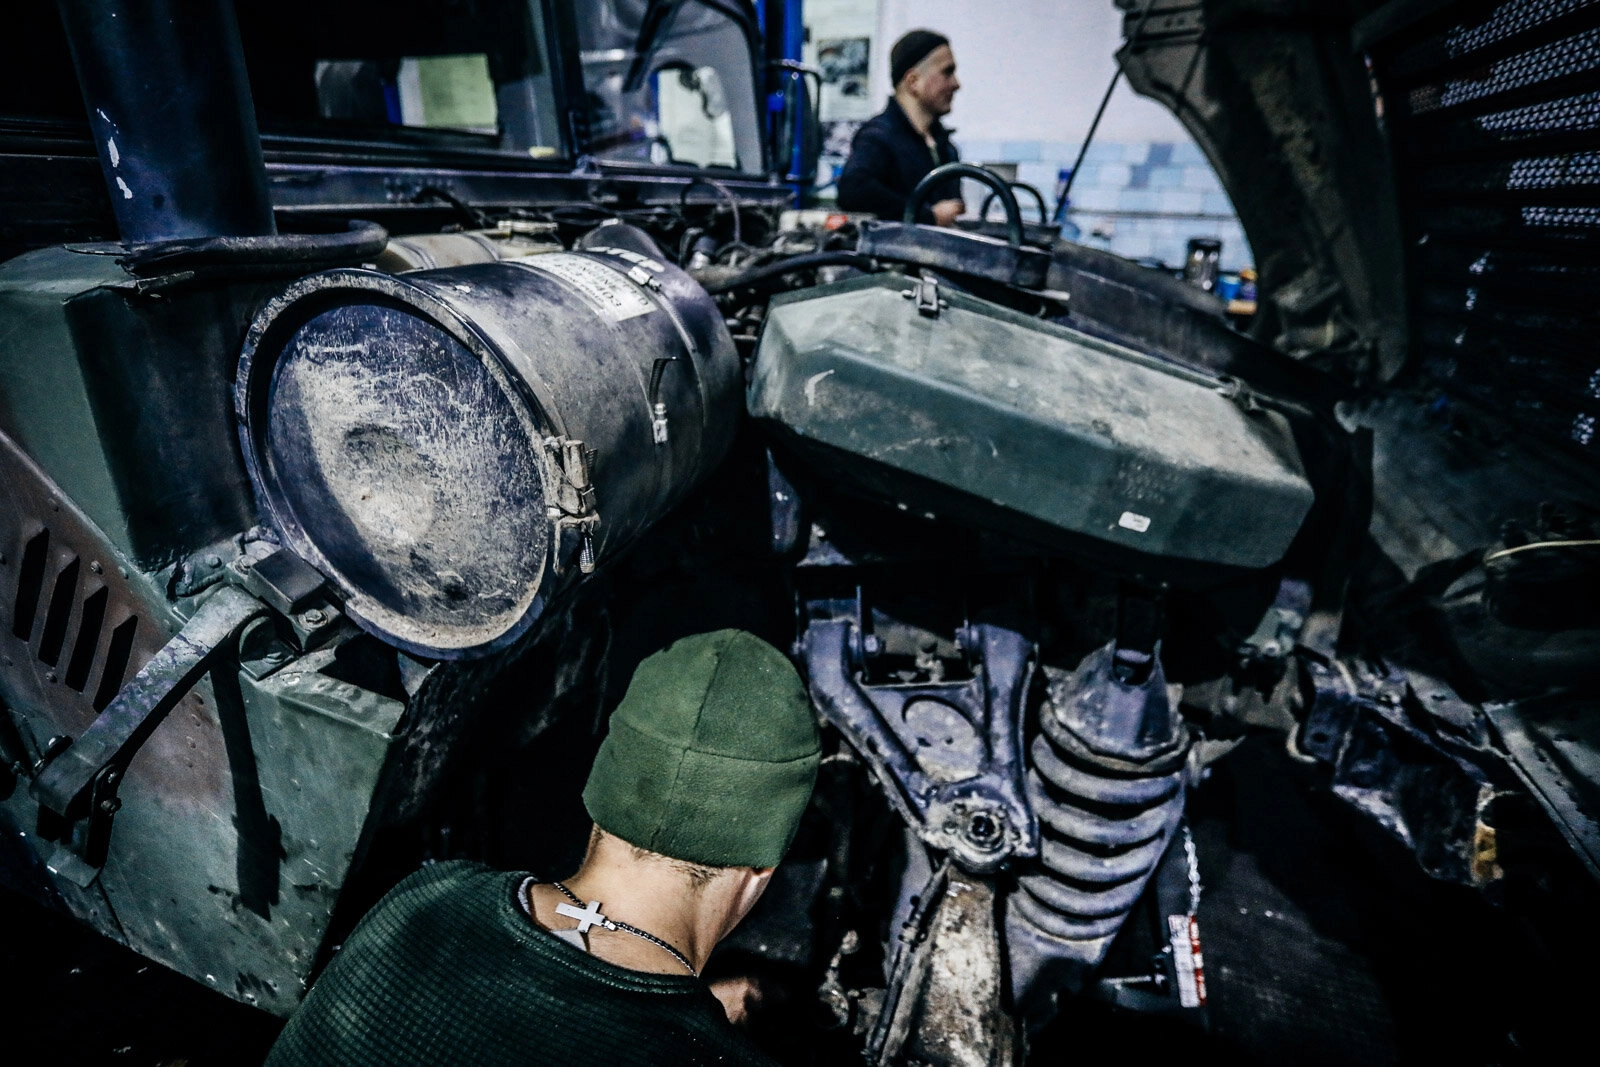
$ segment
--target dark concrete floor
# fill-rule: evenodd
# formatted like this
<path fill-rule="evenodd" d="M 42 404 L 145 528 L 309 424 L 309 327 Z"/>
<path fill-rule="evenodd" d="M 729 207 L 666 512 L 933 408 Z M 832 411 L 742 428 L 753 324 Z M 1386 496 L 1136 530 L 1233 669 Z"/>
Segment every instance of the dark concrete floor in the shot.
<path fill-rule="evenodd" d="M 1409 856 L 1313 785 L 1313 770 L 1291 763 L 1274 738 L 1254 738 L 1220 764 L 1197 794 L 1191 813 L 1206 892 L 1200 914 L 1210 994 L 1210 1031 L 1079 1000 L 1035 1040 L 1030 1063 L 1172 1060 L 1272 1064 L 1535 1064 L 1569 1059 L 1581 1048 L 1600 982 L 1586 948 L 1587 923 L 1571 918 L 1569 949 L 1541 949 L 1566 919 L 1488 906 L 1475 891 L 1433 883 L 1419 873 Z M 0 1024 L 0 1062 L 21 1064 L 237 1067 L 260 1063 L 279 1026 L 276 1021 L 187 981 L 7 891 L 0 891 L 0 964 L 10 976 Z M 804 1060 L 839 1063 L 839 1050 L 820 1041 Z"/>
<path fill-rule="evenodd" d="M 1563 1062 L 1581 1047 L 1598 1045 L 1588 1025 L 1593 1004 L 1600 1003 L 1600 972 L 1578 952 L 1549 947 L 1582 940 L 1586 912 L 1531 914 L 1489 904 L 1476 889 L 1443 884 L 1425 877 L 1406 850 L 1315 784 L 1320 772 L 1289 760 L 1278 737 L 1254 737 L 1216 766 L 1189 806 L 1205 891 L 1199 914 L 1209 993 L 1209 1031 L 1080 1002 L 1043 1034 L 1034 1049 L 1038 1062 L 1057 1062 L 1055 1055 L 1127 1057 L 1151 1063 L 1171 1055 L 1189 1061 L 1299 1065 L 1392 1064 L 1508 1065 Z M 1543 899 L 1595 900 L 1591 884 Z"/>

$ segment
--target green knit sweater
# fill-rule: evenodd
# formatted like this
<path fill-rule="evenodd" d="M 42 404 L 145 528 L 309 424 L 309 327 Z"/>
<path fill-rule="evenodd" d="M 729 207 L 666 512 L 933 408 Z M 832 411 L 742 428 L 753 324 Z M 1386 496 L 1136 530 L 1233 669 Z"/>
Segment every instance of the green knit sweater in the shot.
<path fill-rule="evenodd" d="M 359 924 L 287 1025 L 268 1058 L 267 1067 L 332 1067 L 553 1064 L 605 1067 L 771 1063 L 728 1023 L 720 1005 L 698 978 L 633 971 L 600 960 L 538 928 L 521 908 L 515 896 L 526 875 L 456 861 L 429 865 L 400 882 Z"/>

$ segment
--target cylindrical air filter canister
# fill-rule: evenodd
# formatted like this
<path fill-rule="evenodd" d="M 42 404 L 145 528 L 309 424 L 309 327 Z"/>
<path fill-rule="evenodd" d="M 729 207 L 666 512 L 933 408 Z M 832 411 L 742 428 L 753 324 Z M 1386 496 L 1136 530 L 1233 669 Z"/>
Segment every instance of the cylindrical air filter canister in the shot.
<path fill-rule="evenodd" d="M 409 272 L 399 277 L 353 268 L 306 276 L 265 306 L 250 329 L 240 363 L 235 396 L 244 455 L 264 517 L 291 548 L 338 587 L 350 617 L 379 637 L 420 656 L 455 659 L 501 649 L 524 633 L 559 589 L 643 534 L 718 464 L 731 442 L 742 407 L 739 360 L 719 311 L 701 287 L 677 268 L 631 250 L 601 248 L 510 261 Z"/>

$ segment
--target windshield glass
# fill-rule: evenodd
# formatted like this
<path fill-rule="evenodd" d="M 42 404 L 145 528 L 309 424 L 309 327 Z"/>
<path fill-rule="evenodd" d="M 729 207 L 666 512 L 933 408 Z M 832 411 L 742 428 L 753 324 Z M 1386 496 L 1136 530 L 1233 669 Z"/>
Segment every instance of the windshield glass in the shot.
<path fill-rule="evenodd" d="M 537 159 L 566 153 L 548 53 L 551 47 L 542 0 L 235 0 L 234 5 L 258 121 L 269 149 L 299 138 L 413 149 L 456 149 Z M 53 4 L 8 5 L 5 34 L 0 34 L 0 117 L 84 124 L 84 109 L 60 17 Z"/>
<path fill-rule="evenodd" d="M 235 0 L 257 114 L 264 134 L 398 143 L 540 158 L 562 154 L 561 125 L 549 67 L 542 5 L 536 0 L 486 0 L 446 4 L 425 0 Z"/>
<path fill-rule="evenodd" d="M 581 59 L 591 132 L 591 152 L 600 159 L 732 168 L 750 173 L 763 168 L 750 43 L 744 28 L 728 12 L 749 9 L 739 0 L 575 0 Z"/>

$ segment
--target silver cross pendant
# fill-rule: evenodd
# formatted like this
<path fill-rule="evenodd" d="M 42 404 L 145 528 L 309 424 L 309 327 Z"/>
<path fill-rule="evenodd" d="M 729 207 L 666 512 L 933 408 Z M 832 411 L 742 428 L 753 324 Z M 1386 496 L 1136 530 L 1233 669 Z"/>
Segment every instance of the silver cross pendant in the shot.
<path fill-rule="evenodd" d="M 590 901 L 585 910 L 564 902 L 557 903 L 555 910 L 558 915 L 574 918 L 580 922 L 576 932 L 586 935 L 590 928 L 597 925 L 603 928 L 610 928 L 608 919 L 600 911 L 599 901 Z"/>

